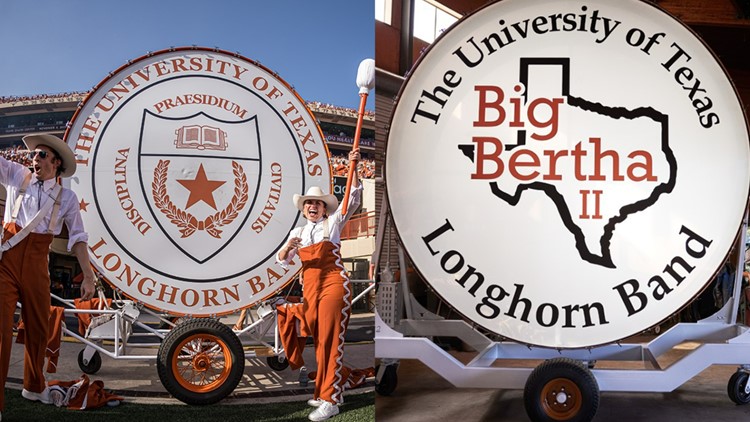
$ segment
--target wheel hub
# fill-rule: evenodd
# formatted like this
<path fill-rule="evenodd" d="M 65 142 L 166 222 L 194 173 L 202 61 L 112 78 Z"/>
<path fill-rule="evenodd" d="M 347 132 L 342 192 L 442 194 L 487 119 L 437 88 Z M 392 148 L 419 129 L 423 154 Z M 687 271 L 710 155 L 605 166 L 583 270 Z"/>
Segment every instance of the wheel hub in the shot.
<path fill-rule="evenodd" d="M 558 403 L 564 403 L 567 401 L 568 395 L 563 391 L 559 392 L 558 392 L 555 398 L 555 399 L 557 402 Z"/>
<path fill-rule="evenodd" d="M 552 409 L 557 412 L 562 412 L 566 411 L 568 407 L 574 399 L 573 394 L 566 390 L 565 386 L 561 386 L 556 389 L 551 390 L 549 396 L 549 403 Z"/>
<path fill-rule="evenodd" d="M 210 367 L 211 363 L 211 360 L 206 354 L 202 353 L 193 358 L 193 366 L 194 370 L 201 372 L 207 371 Z"/>

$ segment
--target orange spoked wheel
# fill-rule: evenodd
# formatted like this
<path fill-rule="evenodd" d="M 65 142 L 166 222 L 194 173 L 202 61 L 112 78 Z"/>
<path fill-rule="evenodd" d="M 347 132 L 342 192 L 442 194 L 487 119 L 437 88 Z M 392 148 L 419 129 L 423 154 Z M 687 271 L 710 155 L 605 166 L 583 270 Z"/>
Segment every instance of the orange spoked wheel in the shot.
<path fill-rule="evenodd" d="M 524 402 L 527 413 L 532 421 L 590 421 L 594 418 L 599 402 L 599 390 L 597 382 L 590 370 L 578 361 L 566 358 L 558 358 L 545 361 L 533 370 L 528 379 L 524 391 Z"/>
<path fill-rule="evenodd" d="M 213 404 L 224 398 L 235 389 L 243 374 L 245 361 L 243 348 L 239 339 L 230 328 L 215 319 L 200 318 L 188 320 L 174 328 L 165 338 L 160 347 L 157 362 L 157 368 L 162 384 L 174 397 L 188 404 L 197 405 Z"/>

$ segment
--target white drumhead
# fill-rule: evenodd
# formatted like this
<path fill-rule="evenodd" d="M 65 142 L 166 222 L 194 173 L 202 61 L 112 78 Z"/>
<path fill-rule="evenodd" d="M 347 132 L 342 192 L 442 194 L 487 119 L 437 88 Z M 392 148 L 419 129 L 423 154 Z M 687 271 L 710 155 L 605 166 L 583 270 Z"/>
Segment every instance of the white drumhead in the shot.
<path fill-rule="evenodd" d="M 385 174 L 390 207 L 397 230 L 414 264 L 436 293 L 471 321 L 495 333 L 524 343 L 559 348 L 583 347 L 613 342 L 646 329 L 675 313 L 699 293 L 726 258 L 741 225 L 750 186 L 748 127 L 737 93 L 722 66 L 699 38 L 680 22 L 652 4 L 634 0 L 593 2 L 502 0 L 467 16 L 442 35 L 421 57 L 400 92 L 390 126 Z"/>
<path fill-rule="evenodd" d="M 249 306 L 275 293 L 290 281 L 299 269 L 299 262 L 286 270 L 275 263 L 275 253 L 301 218 L 291 199 L 293 194 L 305 192 L 313 184 L 330 190 L 331 176 L 328 151 L 316 120 L 296 92 L 273 72 L 257 63 L 239 55 L 213 49 L 180 48 L 166 50 L 133 60 L 102 81 L 79 108 L 66 135 L 66 141 L 78 156 L 78 170 L 71 184 L 79 197 L 94 264 L 115 288 L 153 308 L 176 314 L 221 315 Z"/>

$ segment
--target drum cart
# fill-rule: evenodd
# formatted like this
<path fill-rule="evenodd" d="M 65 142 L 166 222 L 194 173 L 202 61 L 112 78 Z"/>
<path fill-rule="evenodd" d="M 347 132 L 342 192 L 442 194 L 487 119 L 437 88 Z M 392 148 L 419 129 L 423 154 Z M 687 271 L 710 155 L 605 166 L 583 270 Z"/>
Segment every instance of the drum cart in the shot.
<path fill-rule="evenodd" d="M 257 304 L 246 312 L 247 320 L 240 321 L 239 329 L 231 328 L 217 318 L 203 318 L 181 317 L 173 321 L 135 301 L 121 298 L 117 292 L 111 306 L 103 306 L 99 309 L 76 309 L 73 300 L 63 299 L 53 294 L 51 296 L 64 306 L 64 316 L 76 317 L 80 314 L 92 314 L 92 321 L 84 335 L 79 334 L 77 326 L 69 328 L 62 323 L 62 334 L 71 337 L 85 345 L 76 358 L 80 369 L 87 374 L 96 374 L 102 367 L 102 354 L 116 360 L 155 360 L 160 379 L 166 390 L 176 398 L 190 405 L 202 405 L 216 403 L 233 392 L 243 375 L 246 359 L 265 357 L 267 365 L 275 371 L 282 371 L 289 367 L 280 340 L 277 325 L 276 304 L 285 298 L 277 296 Z M 376 286 L 369 280 L 352 280 L 352 282 L 369 284 L 351 301 L 353 303 L 367 296 Z M 98 288 L 100 303 L 105 303 L 102 289 Z M 142 353 L 149 349 L 157 349 L 156 353 Z M 166 328 L 154 328 L 154 321 Z M 146 316 L 151 324 L 143 321 Z M 307 383 L 307 378 L 299 382 Z"/>
<path fill-rule="evenodd" d="M 554 349 L 527 345 L 497 338 L 462 320 L 448 320 L 424 308 L 411 294 L 406 277 L 406 264 L 402 247 L 398 244 L 400 280 L 396 283 L 387 263 L 381 274 L 378 289 L 375 357 L 379 362 L 376 372 L 376 393 L 387 396 L 394 392 L 398 383 L 397 368 L 399 359 L 416 359 L 459 388 L 524 389 L 524 406 L 532 421 L 590 421 L 597 411 L 601 391 L 634 392 L 671 392 L 711 365 L 738 365 L 737 369 L 727 382 L 728 397 L 736 404 L 750 404 L 750 328 L 737 322 L 745 255 L 740 253 L 736 268 L 732 298 L 714 315 L 694 323 L 678 323 L 646 343 L 617 343 L 582 349 Z M 457 338 L 477 352 L 474 358 L 465 365 L 433 341 L 435 336 Z M 664 359 L 664 354 L 687 342 L 695 347 L 671 363 Z M 503 360 L 542 361 L 535 367 L 503 367 Z M 739 250 L 743 251 L 746 244 L 747 220 L 745 218 L 738 241 Z M 402 309 L 407 313 L 402 319 Z"/>
<path fill-rule="evenodd" d="M 275 306 L 278 297 L 261 303 L 248 311 L 249 321 L 239 330 L 234 330 L 216 318 L 201 318 L 179 317 L 175 322 L 135 301 L 121 298 L 116 294 L 111 306 L 104 306 L 99 309 L 76 309 L 73 300 L 64 299 L 52 294 L 52 298 L 64 305 L 64 316 L 76 317 L 80 314 L 92 314 L 92 321 L 84 335 L 79 334 L 78 327 L 68 327 L 62 323 L 62 334 L 71 337 L 85 345 L 78 355 L 77 360 L 80 369 L 87 374 L 95 374 L 102 367 L 102 354 L 114 359 L 139 360 L 156 360 L 157 368 L 161 382 L 170 394 L 188 404 L 199 405 L 216 403 L 234 391 L 242 376 L 246 358 L 266 357 L 268 366 L 277 371 L 285 370 L 289 363 L 285 359 L 277 330 Z M 167 328 L 153 328 L 154 321 Z M 147 349 L 157 349 L 156 353 L 142 353 Z M 147 316 L 151 325 L 142 320 Z M 100 298 L 105 297 L 99 288 Z M 132 353 L 139 349 L 141 353 Z"/>

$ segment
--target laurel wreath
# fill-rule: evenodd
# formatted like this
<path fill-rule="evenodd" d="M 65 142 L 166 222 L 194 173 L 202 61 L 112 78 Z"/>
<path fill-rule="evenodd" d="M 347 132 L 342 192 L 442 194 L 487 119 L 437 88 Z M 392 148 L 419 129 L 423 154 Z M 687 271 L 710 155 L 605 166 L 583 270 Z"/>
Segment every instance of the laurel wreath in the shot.
<path fill-rule="evenodd" d="M 248 199 L 248 191 L 247 178 L 242 167 L 239 163 L 232 161 L 233 173 L 235 177 L 234 195 L 225 209 L 210 216 L 203 220 L 199 220 L 192 214 L 174 205 L 171 201 L 166 188 L 167 174 L 170 160 L 160 160 L 155 170 L 152 184 L 154 204 L 171 222 L 177 226 L 183 238 L 187 238 L 197 231 L 204 230 L 213 237 L 219 239 L 222 232 L 221 227 L 231 223 L 245 206 Z"/>

